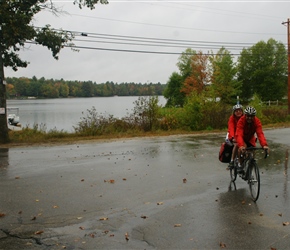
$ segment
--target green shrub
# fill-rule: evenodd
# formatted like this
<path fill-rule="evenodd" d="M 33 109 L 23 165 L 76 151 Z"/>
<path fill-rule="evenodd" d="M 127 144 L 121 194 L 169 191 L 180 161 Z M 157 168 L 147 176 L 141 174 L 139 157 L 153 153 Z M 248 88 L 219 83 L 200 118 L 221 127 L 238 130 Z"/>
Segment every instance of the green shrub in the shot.
<path fill-rule="evenodd" d="M 231 107 L 229 107 L 219 102 L 211 101 L 206 101 L 203 107 L 203 115 L 202 124 L 202 129 L 208 129 L 206 128 L 210 127 L 213 129 L 220 129 L 227 128 L 228 124 L 228 120 L 231 114 Z"/>
<path fill-rule="evenodd" d="M 145 131 L 149 131 L 157 129 L 160 127 L 160 119 L 161 117 L 160 112 L 161 106 L 158 105 L 158 96 L 151 96 L 149 97 L 139 97 L 134 103 L 135 105 L 133 109 L 133 113 L 131 116 L 136 126 L 138 126 Z"/>
<path fill-rule="evenodd" d="M 269 124 L 273 123 L 286 122 L 289 120 L 288 111 L 288 110 L 284 108 L 284 109 L 279 106 L 266 106 L 268 107 L 264 108 L 262 112 L 263 114 L 261 121 L 264 123 L 262 124 Z"/>

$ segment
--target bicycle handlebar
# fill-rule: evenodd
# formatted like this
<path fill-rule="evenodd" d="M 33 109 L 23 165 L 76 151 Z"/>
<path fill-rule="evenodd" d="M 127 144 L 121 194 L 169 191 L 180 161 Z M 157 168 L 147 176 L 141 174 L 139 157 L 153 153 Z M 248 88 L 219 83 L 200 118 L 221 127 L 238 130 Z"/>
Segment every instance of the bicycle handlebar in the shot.
<path fill-rule="evenodd" d="M 261 147 L 248 147 L 244 149 L 247 150 L 264 150 L 265 152 L 265 154 L 264 159 L 265 159 L 269 156 L 268 149 L 265 149 Z"/>

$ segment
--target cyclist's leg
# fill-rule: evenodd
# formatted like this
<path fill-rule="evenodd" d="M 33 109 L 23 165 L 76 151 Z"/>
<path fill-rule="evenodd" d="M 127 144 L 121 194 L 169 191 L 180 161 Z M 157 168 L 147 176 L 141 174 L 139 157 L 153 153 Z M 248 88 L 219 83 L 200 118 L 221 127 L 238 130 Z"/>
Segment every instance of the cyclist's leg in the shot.
<path fill-rule="evenodd" d="M 239 168 L 242 164 L 243 162 L 243 156 L 242 158 L 243 153 L 241 148 L 238 148 L 238 154 L 239 164 Z M 246 141 L 244 144 L 245 149 L 247 146 Z"/>
<path fill-rule="evenodd" d="M 243 158 L 241 156 L 243 153 L 241 149 L 239 147 L 238 152 L 238 156 L 240 165 L 242 165 L 243 162 Z M 249 142 L 244 142 L 244 146 L 245 148 L 250 147 L 255 147 L 255 145 L 254 145 Z"/>
<path fill-rule="evenodd" d="M 234 143 L 234 145 L 232 153 L 232 159 L 230 160 L 234 161 L 236 159 L 238 152 L 238 148 L 237 143 Z"/>

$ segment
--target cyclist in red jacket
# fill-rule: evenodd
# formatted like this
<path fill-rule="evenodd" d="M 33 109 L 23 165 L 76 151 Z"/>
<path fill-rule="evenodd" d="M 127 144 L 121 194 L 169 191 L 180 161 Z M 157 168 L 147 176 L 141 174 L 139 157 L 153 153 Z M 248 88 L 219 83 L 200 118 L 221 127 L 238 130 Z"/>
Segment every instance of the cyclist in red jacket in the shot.
<path fill-rule="evenodd" d="M 240 160 L 240 154 L 244 153 L 246 147 L 254 146 L 255 148 L 257 139 L 255 135 L 256 134 L 259 140 L 259 142 L 263 149 L 269 149 L 267 142 L 262 129 L 262 125 L 260 120 L 256 117 L 256 110 L 254 107 L 248 106 L 244 111 L 244 116 L 240 118 L 237 124 L 236 134 L 236 138 L 238 146 L 238 155 Z"/>
<path fill-rule="evenodd" d="M 238 121 L 243 115 L 243 106 L 239 104 L 237 104 L 233 106 L 233 114 L 229 117 L 228 124 L 228 132 L 226 137 L 226 141 L 230 146 L 233 143 L 234 146 L 230 164 L 229 163 L 229 168 L 232 168 L 234 165 L 234 160 L 236 157 L 238 152 L 238 148 L 236 142 L 235 135 Z"/>

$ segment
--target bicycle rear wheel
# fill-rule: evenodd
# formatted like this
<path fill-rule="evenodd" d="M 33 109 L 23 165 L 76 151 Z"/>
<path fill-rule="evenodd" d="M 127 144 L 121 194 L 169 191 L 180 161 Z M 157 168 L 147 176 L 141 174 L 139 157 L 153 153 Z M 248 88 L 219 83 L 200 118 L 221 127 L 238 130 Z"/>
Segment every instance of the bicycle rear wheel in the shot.
<path fill-rule="evenodd" d="M 257 201 L 258 197 L 259 197 L 260 189 L 260 179 L 259 170 L 258 166 L 256 162 L 251 162 L 249 166 L 248 173 L 249 173 L 248 178 L 248 182 L 250 190 L 250 191 L 253 201 Z"/>

